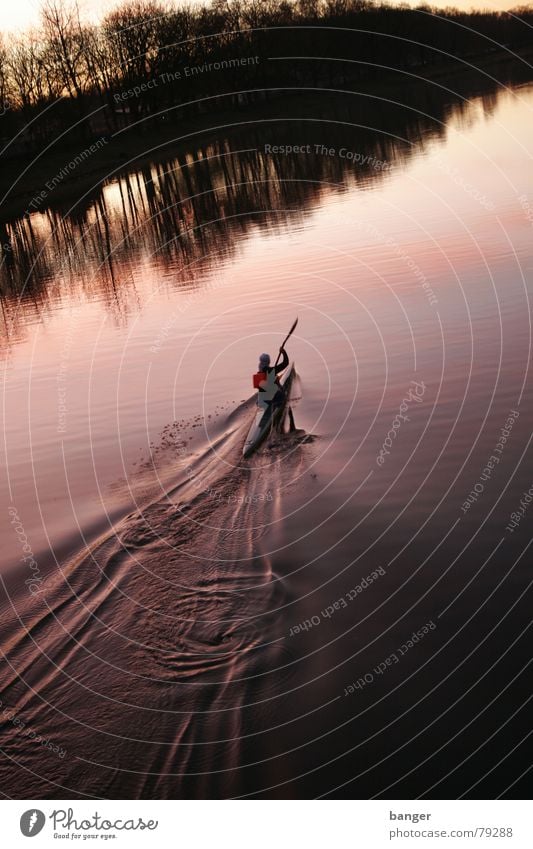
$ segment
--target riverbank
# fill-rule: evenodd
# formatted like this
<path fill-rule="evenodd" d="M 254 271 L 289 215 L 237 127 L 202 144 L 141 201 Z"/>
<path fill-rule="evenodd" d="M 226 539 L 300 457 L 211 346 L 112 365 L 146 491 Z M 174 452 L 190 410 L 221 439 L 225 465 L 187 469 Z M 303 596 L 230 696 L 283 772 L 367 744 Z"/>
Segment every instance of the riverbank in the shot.
<path fill-rule="evenodd" d="M 193 154 L 200 138 L 203 144 L 217 140 L 222 129 L 226 135 L 243 124 L 306 116 L 310 106 L 315 106 L 325 94 L 328 102 L 319 117 L 328 121 L 328 113 L 342 102 L 345 108 L 347 94 L 354 94 L 423 109 L 418 100 L 432 95 L 449 97 L 450 102 L 462 100 L 478 87 L 481 94 L 487 89 L 519 84 L 533 77 L 533 50 L 526 50 L 510 59 L 507 51 L 498 51 L 488 56 L 460 59 L 435 67 L 419 67 L 409 70 L 391 72 L 378 80 L 352 81 L 333 86 L 322 80 L 319 89 L 296 94 L 288 88 L 267 92 L 268 99 L 235 106 L 233 92 L 217 96 L 217 108 L 208 113 L 187 116 L 180 125 L 179 121 L 154 123 L 149 115 L 138 126 L 125 126 L 121 130 L 57 150 L 50 149 L 40 153 L 28 165 L 27 156 L 5 159 L 5 166 L 0 176 L 0 223 L 51 208 L 66 214 L 80 212 L 90 204 L 105 182 L 148 164 Z M 222 106 L 225 98 L 232 101 L 229 108 Z"/>

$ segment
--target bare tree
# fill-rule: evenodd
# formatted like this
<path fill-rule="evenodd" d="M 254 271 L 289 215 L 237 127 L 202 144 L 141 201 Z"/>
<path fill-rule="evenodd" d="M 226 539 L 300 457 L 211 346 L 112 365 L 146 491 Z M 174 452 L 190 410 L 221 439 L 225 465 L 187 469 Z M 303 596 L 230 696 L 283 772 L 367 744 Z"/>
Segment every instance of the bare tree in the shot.
<path fill-rule="evenodd" d="M 124 4 L 106 16 L 103 22 L 104 31 L 124 78 L 139 81 L 152 76 L 159 57 L 161 22 L 169 12 L 167 8 L 155 2 L 144 2 L 140 0 L 134 0 Z"/>
<path fill-rule="evenodd" d="M 62 80 L 65 91 L 71 96 L 75 96 L 81 99 L 88 82 L 85 58 L 86 35 L 82 26 L 77 2 L 68 5 L 59 0 L 47 0 L 41 8 L 41 15 L 43 35 L 48 49 L 48 57 L 51 64 L 55 66 L 56 72 Z"/>
<path fill-rule="evenodd" d="M 47 100 L 56 93 L 58 88 L 47 74 L 45 66 L 45 48 L 38 34 L 32 30 L 23 36 L 13 40 L 6 54 L 6 66 L 9 79 L 9 88 L 14 106 L 26 109 L 36 106 Z"/>

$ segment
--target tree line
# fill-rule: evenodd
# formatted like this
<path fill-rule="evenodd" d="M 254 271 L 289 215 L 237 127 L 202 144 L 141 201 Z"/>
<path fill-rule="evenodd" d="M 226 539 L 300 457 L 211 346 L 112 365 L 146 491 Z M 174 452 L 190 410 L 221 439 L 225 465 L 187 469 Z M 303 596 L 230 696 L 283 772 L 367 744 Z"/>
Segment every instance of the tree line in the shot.
<path fill-rule="evenodd" d="M 209 6 L 170 5 L 150 0 L 129 0 L 110 12 L 97 24 L 84 21 L 76 3 L 47 0 L 41 8 L 39 28 L 0 41 L 0 138 L 10 154 L 36 149 L 60 138 L 62 142 L 85 139 L 133 125 L 146 132 L 155 124 L 179 122 L 192 113 L 208 112 L 216 108 L 244 108 L 257 99 L 276 96 L 285 89 L 346 86 L 400 69 L 422 75 L 456 57 L 468 61 L 503 49 L 512 52 L 530 47 L 533 7 L 523 7 L 511 13 L 480 11 L 437 10 L 425 5 L 415 8 L 392 6 L 372 0 L 213 0 Z"/>

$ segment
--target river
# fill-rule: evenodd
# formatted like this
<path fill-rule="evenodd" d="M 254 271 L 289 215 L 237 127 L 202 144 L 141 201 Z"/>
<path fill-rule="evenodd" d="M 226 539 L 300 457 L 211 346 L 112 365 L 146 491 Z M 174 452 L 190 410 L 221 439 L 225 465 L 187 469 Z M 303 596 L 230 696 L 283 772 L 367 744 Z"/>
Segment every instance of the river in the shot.
<path fill-rule="evenodd" d="M 1 225 L 3 413 L 1 704 L 1 782 L 15 798 L 423 797 L 518 798 L 528 793 L 530 554 L 532 464 L 531 295 L 533 276 L 533 85 L 487 85 L 456 97 L 443 85 L 414 94 L 408 109 L 391 89 L 383 98 L 332 99 L 327 116 L 304 117 L 276 104 L 278 116 L 237 125 L 107 179 L 91 192 Z M 242 460 L 242 446 L 253 412 L 251 377 L 261 351 L 276 351 L 296 315 L 299 324 L 287 347 L 299 374 L 292 393 L 297 432 L 274 436 L 255 456 Z"/>

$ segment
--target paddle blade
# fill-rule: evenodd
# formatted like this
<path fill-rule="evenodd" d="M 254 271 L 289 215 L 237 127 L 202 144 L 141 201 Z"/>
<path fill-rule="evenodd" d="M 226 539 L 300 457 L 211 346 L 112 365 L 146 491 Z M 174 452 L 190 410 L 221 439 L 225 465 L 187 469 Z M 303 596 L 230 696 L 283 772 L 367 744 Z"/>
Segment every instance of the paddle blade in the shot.
<path fill-rule="evenodd" d="M 293 333 L 298 323 L 298 318 L 297 316 L 289 332 L 288 337 Z"/>
<path fill-rule="evenodd" d="M 297 316 L 289 332 L 285 338 L 283 343 L 281 347 L 285 347 L 284 346 L 294 331 L 298 323 L 298 318 Z"/>
<path fill-rule="evenodd" d="M 297 316 L 289 332 L 285 338 L 280 348 L 280 353 L 278 353 L 278 357 L 276 359 L 275 365 L 276 367 L 281 354 L 281 350 L 285 345 L 295 329 L 298 323 L 298 318 Z"/>

